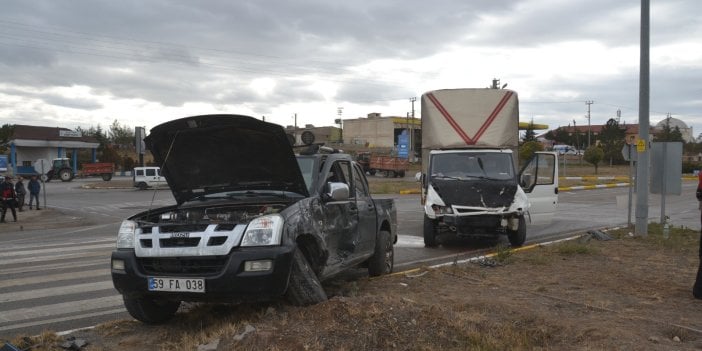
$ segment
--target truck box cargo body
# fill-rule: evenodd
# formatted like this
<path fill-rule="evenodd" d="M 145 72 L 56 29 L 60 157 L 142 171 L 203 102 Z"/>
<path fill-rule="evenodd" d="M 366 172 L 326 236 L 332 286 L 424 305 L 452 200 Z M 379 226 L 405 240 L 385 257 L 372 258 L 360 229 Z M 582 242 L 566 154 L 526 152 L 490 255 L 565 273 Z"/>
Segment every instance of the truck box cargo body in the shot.
<path fill-rule="evenodd" d="M 424 239 L 427 246 L 438 245 L 437 237 L 444 234 L 463 236 L 495 236 L 506 233 L 512 246 L 520 246 L 526 241 L 526 222 L 551 221 L 557 202 L 557 161 L 555 153 L 539 153 L 517 174 L 517 152 L 519 138 L 519 119 L 518 98 L 516 92 L 502 89 L 452 89 L 426 92 L 422 97 L 422 195 L 421 199 L 424 206 Z"/>

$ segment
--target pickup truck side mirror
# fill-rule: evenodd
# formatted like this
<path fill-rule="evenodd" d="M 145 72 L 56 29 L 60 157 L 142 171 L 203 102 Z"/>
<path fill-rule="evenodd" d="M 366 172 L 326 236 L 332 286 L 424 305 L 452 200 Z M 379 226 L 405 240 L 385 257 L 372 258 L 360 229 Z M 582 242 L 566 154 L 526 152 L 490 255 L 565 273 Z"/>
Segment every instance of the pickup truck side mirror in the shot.
<path fill-rule="evenodd" d="M 340 182 L 328 182 L 327 187 L 328 191 L 324 194 L 325 199 L 329 201 L 344 201 L 349 199 L 350 190 L 347 184 Z"/>

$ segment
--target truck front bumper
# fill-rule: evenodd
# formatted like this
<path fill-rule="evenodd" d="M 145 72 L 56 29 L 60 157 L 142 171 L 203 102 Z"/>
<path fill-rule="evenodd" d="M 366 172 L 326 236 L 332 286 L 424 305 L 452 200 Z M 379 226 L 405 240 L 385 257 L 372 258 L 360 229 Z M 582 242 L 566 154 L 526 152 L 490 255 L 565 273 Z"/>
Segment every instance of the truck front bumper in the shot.
<path fill-rule="evenodd" d="M 518 214 L 507 213 L 503 214 L 459 215 L 447 215 L 440 217 L 439 224 L 461 236 L 480 235 L 492 236 L 506 233 L 507 229 L 518 227 Z"/>
<path fill-rule="evenodd" d="M 278 246 L 272 247 L 236 248 L 228 256 L 178 257 L 136 257 L 134 250 L 117 250 L 112 253 L 112 265 L 111 273 L 114 286 L 123 295 L 134 297 L 154 297 L 184 301 L 213 301 L 230 302 L 266 299 L 282 295 L 286 291 L 291 269 L 292 255 L 295 247 Z M 166 278 L 201 278 L 205 280 L 205 293 L 149 291 L 148 284 L 149 277 Z M 268 264 L 272 266 L 267 270 L 246 270 L 252 262 Z"/>

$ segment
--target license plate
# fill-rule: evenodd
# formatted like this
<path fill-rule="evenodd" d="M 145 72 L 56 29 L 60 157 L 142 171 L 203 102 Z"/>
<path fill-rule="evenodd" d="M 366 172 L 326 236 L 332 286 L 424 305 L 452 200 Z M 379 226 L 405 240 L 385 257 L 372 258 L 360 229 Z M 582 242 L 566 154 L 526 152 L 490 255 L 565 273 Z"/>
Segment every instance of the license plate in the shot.
<path fill-rule="evenodd" d="M 160 277 L 148 277 L 148 287 L 149 291 L 187 292 L 205 293 L 205 280 L 201 278 L 182 278 Z"/>

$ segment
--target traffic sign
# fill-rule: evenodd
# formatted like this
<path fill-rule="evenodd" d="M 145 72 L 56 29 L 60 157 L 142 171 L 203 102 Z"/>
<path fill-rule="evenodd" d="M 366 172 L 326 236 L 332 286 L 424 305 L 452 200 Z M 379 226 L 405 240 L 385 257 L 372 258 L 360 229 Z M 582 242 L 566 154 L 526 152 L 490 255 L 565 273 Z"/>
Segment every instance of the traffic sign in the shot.
<path fill-rule="evenodd" d="M 639 139 L 637 143 L 637 152 L 642 153 L 646 151 L 646 144 L 644 140 L 643 139 Z"/>
<path fill-rule="evenodd" d="M 44 159 L 38 159 L 34 162 L 33 167 L 36 172 L 40 174 L 46 174 L 50 169 L 51 165 L 48 160 Z"/>
<path fill-rule="evenodd" d="M 635 145 L 628 144 L 624 144 L 622 149 L 621 152 L 625 161 L 637 161 L 638 155 L 633 149 Z"/>

